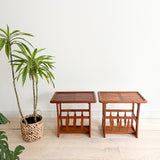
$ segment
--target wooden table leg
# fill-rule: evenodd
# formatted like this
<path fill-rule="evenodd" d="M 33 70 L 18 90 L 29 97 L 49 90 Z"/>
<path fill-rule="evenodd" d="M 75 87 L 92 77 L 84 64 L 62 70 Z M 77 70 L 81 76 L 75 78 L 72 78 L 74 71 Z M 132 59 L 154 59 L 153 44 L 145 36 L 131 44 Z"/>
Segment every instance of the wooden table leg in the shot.
<path fill-rule="evenodd" d="M 59 137 L 60 136 L 60 132 L 59 119 L 59 105 L 60 104 L 56 103 L 57 109 L 57 136 Z"/>
<path fill-rule="evenodd" d="M 132 115 L 131 116 L 135 115 L 134 114 L 134 103 L 132 103 Z M 131 121 L 131 127 L 134 128 L 133 123 L 133 118 Z"/>
<path fill-rule="evenodd" d="M 58 115 L 62 116 L 62 111 L 61 113 L 62 110 L 61 103 L 59 104 L 60 106 L 60 114 Z M 60 119 L 60 126 L 64 125 L 62 123 L 62 119 Z"/>
<path fill-rule="evenodd" d="M 104 108 L 102 103 L 102 128 L 103 130 L 104 122 Z"/>
<path fill-rule="evenodd" d="M 104 139 L 106 136 L 105 132 L 106 128 L 106 104 L 103 104 L 103 119 L 104 117 L 103 122 L 103 129 Z"/>
<path fill-rule="evenodd" d="M 89 102 L 89 137 L 91 137 L 91 104 Z"/>
<path fill-rule="evenodd" d="M 137 108 L 137 113 L 136 126 L 136 135 L 135 133 L 137 139 L 138 137 L 138 131 L 139 123 L 139 119 L 140 107 L 140 103 L 136 104 L 138 105 Z"/>

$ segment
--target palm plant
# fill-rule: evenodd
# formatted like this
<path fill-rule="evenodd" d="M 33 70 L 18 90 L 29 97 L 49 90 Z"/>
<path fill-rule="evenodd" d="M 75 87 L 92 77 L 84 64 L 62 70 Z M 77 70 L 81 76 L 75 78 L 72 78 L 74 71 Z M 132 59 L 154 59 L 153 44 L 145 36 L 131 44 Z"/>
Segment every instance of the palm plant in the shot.
<path fill-rule="evenodd" d="M 15 65 L 17 66 L 16 71 L 18 74 L 17 79 L 18 81 L 21 76 L 22 78 L 22 85 L 24 85 L 26 80 L 27 75 L 28 75 L 30 80 L 32 80 L 33 98 L 33 103 L 34 113 L 33 111 L 34 116 L 34 120 L 36 123 L 36 113 L 38 97 L 38 82 L 39 78 L 45 78 L 48 83 L 52 83 L 54 88 L 54 84 L 53 80 L 55 79 L 51 71 L 54 67 L 54 63 L 52 60 L 53 56 L 46 55 L 42 55 L 38 56 L 39 52 L 43 51 L 45 49 L 37 49 L 36 47 L 32 53 L 28 47 L 19 46 L 20 48 L 20 50 L 13 50 L 17 53 L 20 53 L 19 56 L 13 54 L 14 60 L 12 60 L 13 65 Z M 20 56 L 21 55 L 23 56 Z"/>
<path fill-rule="evenodd" d="M 23 114 L 22 113 L 20 104 L 18 95 L 15 82 L 15 75 L 13 61 L 12 48 L 13 46 L 17 46 L 22 47 L 27 49 L 28 47 L 27 48 L 26 43 L 28 46 L 28 44 L 32 46 L 32 44 L 30 42 L 23 38 L 23 36 L 34 36 L 28 33 L 21 32 L 20 30 L 15 30 L 11 32 L 10 31 L 8 24 L 7 26 L 7 30 L 5 30 L 1 28 L 0 29 L 0 51 L 4 48 L 5 48 L 5 52 L 7 57 L 10 61 L 12 74 L 13 84 L 15 94 L 16 98 L 19 111 L 22 118 L 24 118 Z"/>

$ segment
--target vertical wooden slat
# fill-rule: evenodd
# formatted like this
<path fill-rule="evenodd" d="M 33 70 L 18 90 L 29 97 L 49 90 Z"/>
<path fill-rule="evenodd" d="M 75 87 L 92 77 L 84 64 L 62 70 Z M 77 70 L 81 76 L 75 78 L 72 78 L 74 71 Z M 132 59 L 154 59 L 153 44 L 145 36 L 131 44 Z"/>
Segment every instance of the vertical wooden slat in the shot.
<path fill-rule="evenodd" d="M 128 119 L 127 126 L 127 130 L 129 130 L 130 124 L 130 119 Z"/>
<path fill-rule="evenodd" d="M 118 120 L 119 116 L 119 112 L 117 112 L 117 126 L 119 126 L 119 118 Z"/>
<path fill-rule="evenodd" d="M 58 103 L 56 103 L 57 111 L 57 132 L 58 130 L 57 134 L 58 138 L 60 136 L 60 132 L 59 121 L 59 108 Z"/>
<path fill-rule="evenodd" d="M 120 118 L 119 130 L 120 132 L 122 124 L 122 120 Z"/>
<path fill-rule="evenodd" d="M 114 126 L 114 119 L 111 119 L 111 129 L 113 132 Z"/>
<path fill-rule="evenodd" d="M 139 120 L 140 107 L 140 103 L 136 104 L 139 105 L 137 107 L 137 111 L 136 124 L 136 138 L 138 138 L 138 132 Z"/>
<path fill-rule="evenodd" d="M 74 112 L 74 119 L 73 124 L 75 130 L 76 128 L 76 112 Z"/>
<path fill-rule="evenodd" d="M 110 127 L 112 124 L 112 112 L 110 112 Z"/>
<path fill-rule="evenodd" d="M 125 111 L 124 118 L 124 126 L 126 126 L 126 113 Z"/>
<path fill-rule="evenodd" d="M 81 130 L 83 130 L 83 112 L 81 112 Z"/>
<path fill-rule="evenodd" d="M 67 112 L 66 125 L 66 130 L 68 130 L 69 120 L 69 112 Z"/>

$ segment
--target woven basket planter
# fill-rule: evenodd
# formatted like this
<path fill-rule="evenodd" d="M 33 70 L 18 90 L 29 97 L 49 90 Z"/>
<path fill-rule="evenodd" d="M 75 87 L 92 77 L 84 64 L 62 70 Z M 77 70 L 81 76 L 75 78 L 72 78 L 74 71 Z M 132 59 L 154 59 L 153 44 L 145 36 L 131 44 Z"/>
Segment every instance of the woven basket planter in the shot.
<path fill-rule="evenodd" d="M 42 136 L 43 138 L 43 119 L 41 115 L 37 114 L 37 118 L 41 119 L 37 122 L 32 124 L 25 124 L 23 119 L 21 119 L 20 123 L 21 127 L 21 131 L 22 137 L 24 140 L 24 141 L 29 142 L 33 142 L 39 140 Z M 35 116 L 32 114 L 30 115 L 28 115 L 24 117 L 25 119 L 31 117 Z"/>

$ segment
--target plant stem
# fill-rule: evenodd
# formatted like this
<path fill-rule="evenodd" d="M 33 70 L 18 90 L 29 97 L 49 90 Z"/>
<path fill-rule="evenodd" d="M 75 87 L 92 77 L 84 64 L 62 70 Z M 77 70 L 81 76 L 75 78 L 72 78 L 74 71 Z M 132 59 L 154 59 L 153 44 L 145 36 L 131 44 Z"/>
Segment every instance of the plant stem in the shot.
<path fill-rule="evenodd" d="M 32 79 L 33 93 L 33 101 L 34 111 L 33 115 L 34 113 L 34 118 L 35 122 L 37 122 L 36 111 L 36 102 L 35 89 L 35 82 L 33 81 L 35 81 L 33 76 L 32 75 Z"/>
<path fill-rule="evenodd" d="M 38 84 L 36 82 L 36 107 L 37 109 L 38 97 Z"/>
<path fill-rule="evenodd" d="M 22 119 L 24 119 L 24 120 L 26 124 L 26 120 L 25 120 L 23 115 L 21 109 L 20 105 L 17 91 L 15 81 L 14 68 L 13 61 L 12 63 L 13 58 L 12 57 L 11 51 L 10 49 L 10 53 L 9 56 L 10 54 L 11 66 L 12 75 L 13 83 L 14 90 L 16 97 L 17 103 L 20 115 L 21 115 Z"/>

